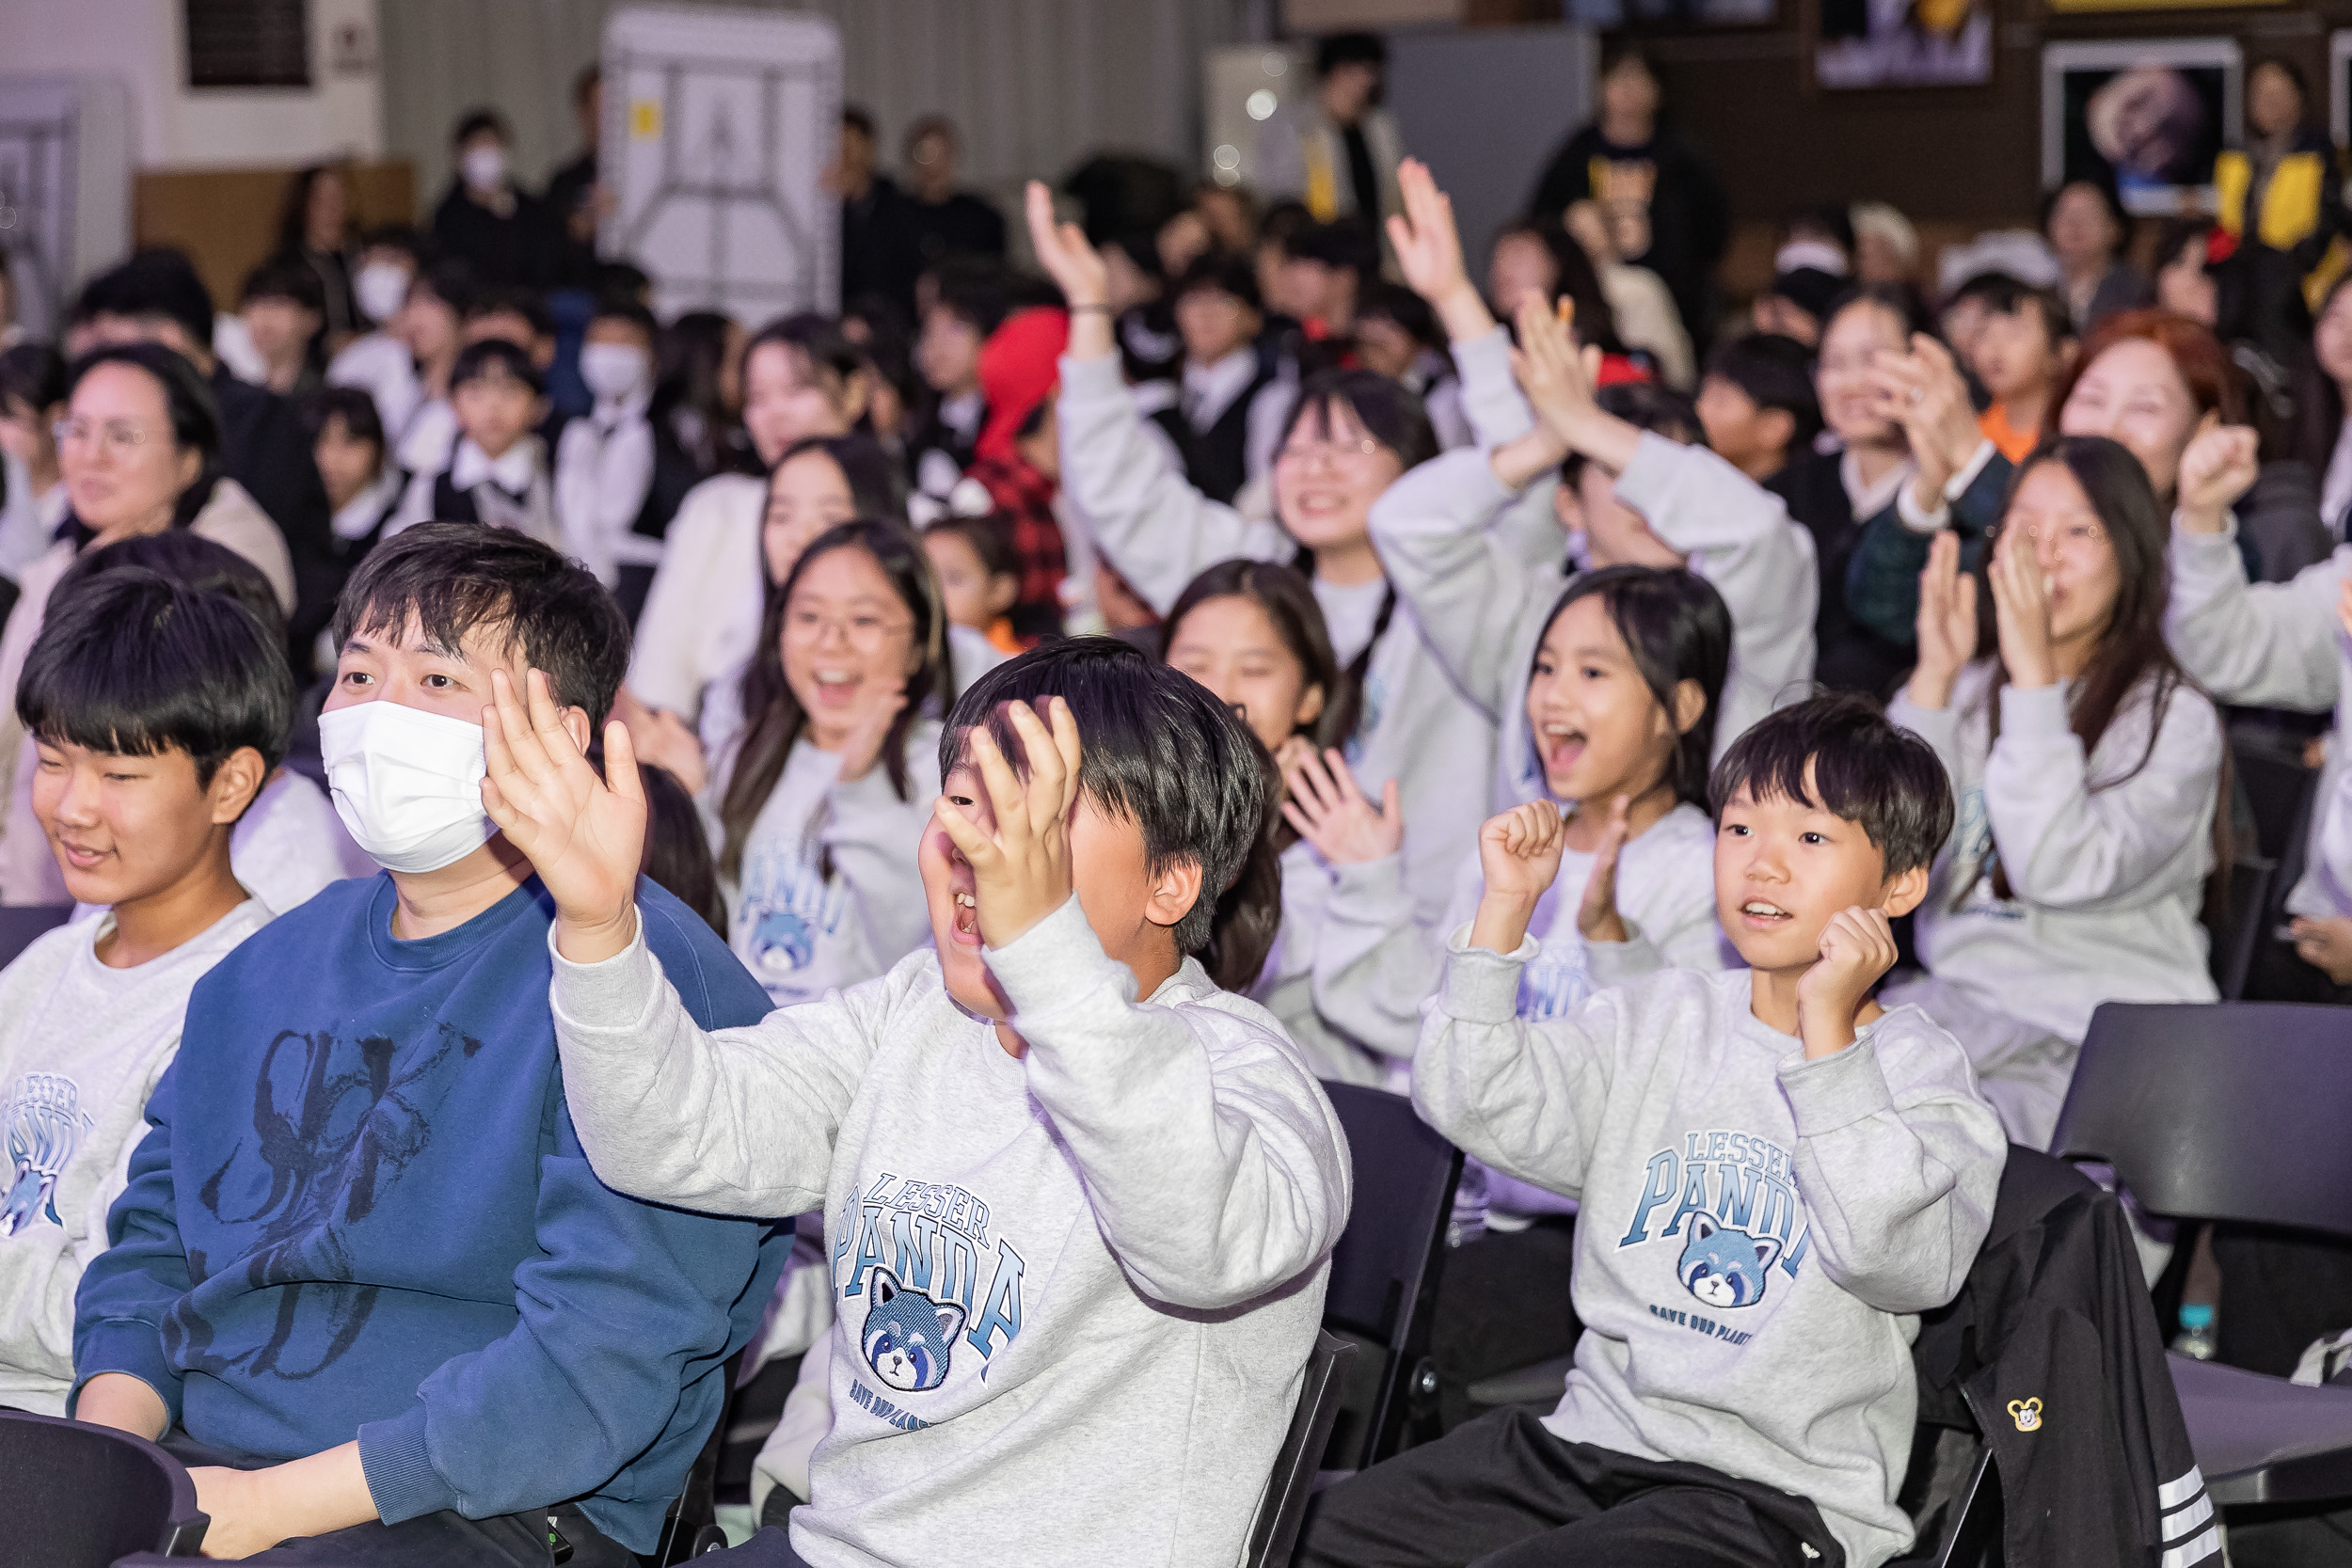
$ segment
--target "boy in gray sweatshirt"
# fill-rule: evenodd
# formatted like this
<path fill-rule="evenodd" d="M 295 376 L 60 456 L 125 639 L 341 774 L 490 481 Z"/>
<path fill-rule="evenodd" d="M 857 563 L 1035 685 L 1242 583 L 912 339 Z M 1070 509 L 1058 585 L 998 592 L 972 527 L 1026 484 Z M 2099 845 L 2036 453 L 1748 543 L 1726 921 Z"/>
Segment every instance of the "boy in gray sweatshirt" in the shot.
<path fill-rule="evenodd" d="M 1078 639 L 1020 657 L 977 682 L 951 714 L 941 749 L 942 793 L 918 851 L 934 942 L 880 978 L 715 1035 L 695 1025 L 638 933 L 631 895 L 643 812 L 625 729 L 607 731 L 608 789 L 540 709 L 502 685 L 488 738 L 493 817 L 532 860 L 557 907 L 553 1000 L 569 1105 L 596 1174 L 621 1191 L 695 1210 L 771 1216 L 822 1209 L 833 1293 L 832 1430 L 815 1450 L 809 1503 L 730 1555 L 741 1562 L 843 1568 L 936 1562 L 946 1553 L 1035 1564 L 1235 1562 L 1317 1333 L 1331 1246 L 1347 1217 L 1349 1164 L 1336 1118 L 1295 1047 L 1263 1007 L 1215 989 L 1190 953 L 1209 938 L 1217 900 L 1260 844 L 1265 788 L 1248 731 L 1200 685 L 1109 639 Z"/>
<path fill-rule="evenodd" d="M 1426 1019 L 1414 1069 L 1414 1101 L 1423 1117 L 1489 1166 L 1581 1200 L 1571 1296 L 1585 1330 L 1555 1411 L 1497 1411 L 1326 1493 L 1298 1560 L 1351 1567 L 1589 1561 L 1619 1568 L 1812 1562 L 1877 1568 L 1912 1539 L 1896 1498 L 1912 1443 L 1915 1314 L 1949 1301 L 1962 1286 L 1990 1221 L 2006 1147 L 1959 1043 L 1915 1008 L 1880 1009 L 1868 992 L 1897 957 L 1888 921 L 1916 906 L 1954 815 L 1951 794 L 1933 752 L 1853 697 L 1820 697 L 1767 717 L 1727 752 L 1712 776 L 1718 914 L 1750 971 L 1659 973 L 1597 994 L 1575 1013 L 1540 1022 L 1515 1016 L 1528 915 L 1557 872 L 1561 819 L 1549 800 L 1514 807 L 1481 829 L 1486 890 L 1470 926 L 1452 936 L 1447 978 Z"/>

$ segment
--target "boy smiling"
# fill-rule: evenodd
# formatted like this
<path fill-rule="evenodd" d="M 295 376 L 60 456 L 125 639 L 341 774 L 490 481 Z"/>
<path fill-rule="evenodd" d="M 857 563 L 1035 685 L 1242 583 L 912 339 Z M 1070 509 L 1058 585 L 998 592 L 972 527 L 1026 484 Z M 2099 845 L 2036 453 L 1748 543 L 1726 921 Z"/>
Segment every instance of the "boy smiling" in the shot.
<path fill-rule="evenodd" d="M 1868 994 L 1897 953 L 1887 922 L 1917 905 L 1954 808 L 1934 754 L 1856 698 L 1821 697 L 1778 711 L 1732 744 L 1711 778 L 1718 916 L 1749 971 L 1667 971 L 1601 992 L 1564 1018 L 1532 1022 L 1514 1017 L 1529 914 L 1556 874 L 1563 831 L 1549 801 L 1515 807 L 1481 830 L 1486 891 L 1469 930 L 1454 937 L 1443 989 L 1425 1019 L 1413 1075 L 1416 1108 L 1471 1155 L 1510 1175 L 1581 1200 L 1571 1298 L 1586 1330 L 1554 1412 L 1498 1411 L 1329 1491 L 1301 1549 L 1301 1563 L 1367 1565 L 1586 1560 L 1620 1566 L 1829 1562 L 1874 1568 L 1910 1542 L 1910 1524 L 1896 1504 L 1916 1410 L 1909 1345 L 1918 1314 L 1958 1291 L 1989 1223 L 2006 1148 L 1959 1044 L 1915 1007 L 1882 1010 Z"/>

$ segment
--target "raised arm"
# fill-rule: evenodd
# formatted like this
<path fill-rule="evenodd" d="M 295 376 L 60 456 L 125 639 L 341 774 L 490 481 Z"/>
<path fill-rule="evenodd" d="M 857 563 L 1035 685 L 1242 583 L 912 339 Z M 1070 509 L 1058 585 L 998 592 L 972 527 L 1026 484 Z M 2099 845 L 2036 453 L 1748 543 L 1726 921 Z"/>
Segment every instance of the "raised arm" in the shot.
<path fill-rule="evenodd" d="M 2257 473 L 2250 433 L 2218 429 L 2201 433 L 2184 454 L 2169 556 L 2171 593 L 2167 620 L 2168 640 L 2185 669 L 2221 702 L 2321 712 L 2335 705 L 2339 691 L 2338 630 L 2334 611 L 2338 584 L 2352 568 L 2352 547 L 2344 547 L 2284 583 L 2249 584 L 2228 507 Z"/>
<path fill-rule="evenodd" d="M 1187 583 L 1209 564 L 1236 557 L 1286 560 L 1297 547 L 1278 527 L 1247 522 L 1233 508 L 1211 500 L 1189 483 L 1171 463 L 1166 445 L 1151 438 L 1124 384 L 1113 333 L 1103 261 L 1075 225 L 1056 223 L 1049 194 L 1041 182 L 1032 182 L 1027 190 L 1027 220 L 1035 254 L 1064 293 L 1071 313 L 1071 333 L 1057 404 L 1063 491 L 1089 524 L 1111 564 L 1156 611 L 1166 614 Z"/>

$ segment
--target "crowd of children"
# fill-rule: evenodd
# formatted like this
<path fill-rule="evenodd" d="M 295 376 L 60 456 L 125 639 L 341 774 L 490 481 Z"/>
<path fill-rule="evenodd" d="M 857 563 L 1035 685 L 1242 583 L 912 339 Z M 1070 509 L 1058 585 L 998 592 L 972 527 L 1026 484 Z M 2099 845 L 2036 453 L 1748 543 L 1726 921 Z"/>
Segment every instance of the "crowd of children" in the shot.
<path fill-rule="evenodd" d="M 954 179 L 952 128 L 919 125 L 909 190 L 874 172 L 871 119 L 844 116 L 845 311 L 657 320 L 644 274 L 583 248 L 584 184 L 548 209 L 514 184 L 501 120 L 469 116 L 434 226 L 348 235 L 340 173 L 308 170 L 225 332 L 186 258 L 145 250 L 89 281 L 59 342 L 0 351 L 0 901 L 76 908 L 0 972 L 0 1082 L 12 1170 L 0 1213 L 0 1404 L 153 1438 L 191 1468 L 215 1554 L 304 1563 L 636 1563 L 730 1393 L 771 1368 L 792 1390 L 754 1476 L 751 1564 L 1235 1562 L 1300 1386 L 1358 1166 L 1322 1081 L 1391 1091 L 1465 1154 L 1430 1331 L 1438 1435 L 1320 1494 L 1298 1549 L 1313 1564 L 1884 1563 L 1907 1550 L 1917 1316 L 1955 1298 L 1987 1234 L 2010 1147 L 2048 1148 L 2094 1010 L 2105 1002 L 2208 1002 L 2247 812 L 2230 761 L 2242 724 L 2319 768 L 2304 871 L 2253 969 L 2271 996 L 2352 1002 L 2352 778 L 2342 739 L 2352 643 L 2351 290 L 2321 294 L 2294 451 L 2248 425 L 2243 374 L 2208 320 L 2135 303 L 2111 200 L 2072 185 L 2051 204 L 2051 262 L 1951 279 L 1931 329 L 1911 230 L 1890 208 L 1795 224 L 1744 332 L 1716 318 L 1701 259 L 1711 179 L 1684 147 L 1661 161 L 1654 240 L 1593 166 L 1558 164 L 1476 283 L 1446 196 L 1416 161 L 1346 169 L 1361 211 L 1203 187 L 1147 228 L 1075 221 L 1027 187 L 1028 273 Z M 2344 1328 L 2352 1301 L 2319 1284 L 2284 1307 L 2233 1295 L 2206 1243 L 2188 1285 L 2222 1320 Z M 1657 148 L 1655 79 L 1613 55 L 1597 149 Z M 1553 1410 L 1471 1410 L 1471 1382 L 1572 1352 Z M 1349 159 L 1375 120 L 1323 127 Z"/>

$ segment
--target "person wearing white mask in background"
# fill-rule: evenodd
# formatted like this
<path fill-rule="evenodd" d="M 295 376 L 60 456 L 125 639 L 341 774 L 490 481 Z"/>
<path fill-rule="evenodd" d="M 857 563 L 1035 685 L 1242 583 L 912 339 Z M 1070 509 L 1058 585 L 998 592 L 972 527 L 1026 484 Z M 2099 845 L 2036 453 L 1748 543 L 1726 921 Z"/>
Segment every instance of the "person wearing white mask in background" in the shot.
<path fill-rule="evenodd" d="M 612 589 L 633 625 L 639 615 L 662 556 L 664 535 L 699 475 L 665 420 L 651 417 L 657 392 L 654 366 L 659 328 L 650 311 L 631 299 L 609 298 L 599 302 L 587 326 L 580 359 L 580 374 L 596 400 L 589 415 L 567 422 L 558 442 L 555 460 L 555 505 L 566 549 Z"/>
<path fill-rule="evenodd" d="M 358 387 L 373 396 L 383 429 L 395 434 L 405 429 L 423 396 L 415 357 L 394 329 L 394 322 L 406 301 L 411 284 L 421 270 L 420 236 L 412 226 L 397 225 L 370 232 L 358 251 L 350 285 L 365 328 L 332 356 L 324 377 L 330 387 Z"/>
<path fill-rule="evenodd" d="M 466 261 L 480 282 L 492 286 L 543 287 L 553 280 L 559 232 L 540 200 L 514 183 L 511 157 L 512 135 L 501 115 L 482 107 L 462 117 L 452 136 L 453 181 L 433 215 L 432 239 L 442 258 Z"/>

